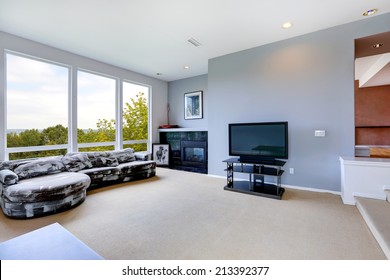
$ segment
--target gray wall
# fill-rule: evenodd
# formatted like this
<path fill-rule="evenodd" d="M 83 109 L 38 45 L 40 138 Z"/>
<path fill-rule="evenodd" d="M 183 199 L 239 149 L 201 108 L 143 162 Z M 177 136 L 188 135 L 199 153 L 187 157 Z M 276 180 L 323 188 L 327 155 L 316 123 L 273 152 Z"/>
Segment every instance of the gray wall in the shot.
<path fill-rule="evenodd" d="M 166 108 L 160 104 L 167 104 L 168 92 L 168 83 L 157 79 L 124 69 L 120 68 L 91 59 L 71 53 L 19 37 L 6 33 L 0 31 L 0 49 L 1 53 L 0 58 L 0 101 L 4 99 L 3 90 L 5 89 L 4 58 L 4 50 L 10 50 L 69 65 L 77 69 L 77 67 L 113 76 L 130 81 L 148 85 L 152 87 L 152 100 L 151 104 L 152 108 L 152 142 L 159 140 L 157 130 L 159 126 L 165 123 L 166 115 Z M 0 147 L 4 146 L 5 135 L 1 135 L 0 140 Z M 3 133 L 4 129 L 1 124 L 0 120 L 0 133 Z M 0 113 L 3 114 L 2 108 Z"/>
<path fill-rule="evenodd" d="M 187 127 L 202 128 L 207 129 L 208 125 L 208 108 L 209 108 L 207 84 L 208 79 L 207 75 L 202 75 L 196 77 L 178 80 L 177 81 L 169 82 L 168 87 L 168 101 L 170 105 L 170 124 L 175 124 L 181 127 Z M 203 119 L 184 120 L 184 94 L 190 92 L 199 91 L 203 91 Z"/>
<path fill-rule="evenodd" d="M 354 156 L 354 39 L 388 31 L 390 24 L 390 13 L 380 16 L 255 48 L 209 60 L 209 72 L 207 78 L 202 76 L 170 82 L 168 99 L 171 107 L 170 118 L 172 124 L 178 124 L 183 127 L 208 128 L 209 134 L 209 174 L 225 176 L 223 160 L 228 157 L 227 125 L 231 122 L 277 121 L 289 121 L 289 159 L 285 167 L 287 171 L 293 166 L 295 174 L 291 175 L 286 172 L 282 179 L 282 184 L 304 187 L 340 191 L 340 177 L 339 156 Z M 204 89 L 204 120 L 183 120 L 184 92 Z M 316 129 L 326 130 L 326 137 L 313 137 Z"/>
<path fill-rule="evenodd" d="M 225 164 L 220 161 L 228 157 L 228 123 L 235 122 L 289 121 L 289 160 L 285 167 L 287 171 L 292 166 L 295 170 L 295 174 L 291 175 L 286 172 L 282 178 L 282 184 L 305 187 L 340 191 L 340 173 L 339 156 L 353 156 L 354 152 L 354 39 L 390 30 L 390 13 L 368 19 L 251 49 L 212 59 L 209 62 L 208 84 L 209 174 L 224 175 Z M 316 129 L 326 130 L 326 137 L 313 137 Z"/>

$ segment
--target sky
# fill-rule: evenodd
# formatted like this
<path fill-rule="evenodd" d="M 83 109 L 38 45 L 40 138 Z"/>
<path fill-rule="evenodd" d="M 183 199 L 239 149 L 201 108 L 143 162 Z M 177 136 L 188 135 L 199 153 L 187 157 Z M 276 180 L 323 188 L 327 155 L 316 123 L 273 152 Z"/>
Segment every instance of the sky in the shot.
<path fill-rule="evenodd" d="M 11 54 L 7 54 L 7 129 L 42 129 L 59 124 L 68 127 L 68 78 L 69 68 L 64 66 L 47 63 Z M 78 71 L 78 128 L 85 129 L 96 128 L 97 119 L 115 119 L 115 79 L 93 74 L 88 72 Z M 125 82 L 123 88 L 124 101 L 126 101 L 140 92 L 148 93 L 148 87 Z"/>

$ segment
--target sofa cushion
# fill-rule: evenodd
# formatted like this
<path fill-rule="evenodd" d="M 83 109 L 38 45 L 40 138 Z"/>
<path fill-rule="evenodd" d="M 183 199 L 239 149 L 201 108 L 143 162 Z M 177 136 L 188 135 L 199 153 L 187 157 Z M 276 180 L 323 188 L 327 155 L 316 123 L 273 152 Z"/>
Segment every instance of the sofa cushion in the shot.
<path fill-rule="evenodd" d="M 134 154 L 134 150 L 132 148 L 128 148 L 126 149 L 125 149 L 117 151 L 112 151 L 111 154 L 117 159 L 119 164 L 129 162 L 135 161 L 136 159 Z"/>
<path fill-rule="evenodd" d="M 6 186 L 12 185 L 17 183 L 19 179 L 18 180 L 18 176 L 15 173 L 10 170 L 6 169 L 2 170 L 0 170 L 0 183 Z"/>
<path fill-rule="evenodd" d="M 61 160 L 61 157 L 52 157 L 48 158 L 45 158 L 34 160 L 28 163 L 20 165 L 14 170 L 15 174 L 19 177 L 19 180 L 40 176 L 51 174 L 59 173 L 65 171 L 65 167 Z"/>
<path fill-rule="evenodd" d="M 90 160 L 87 155 L 80 153 L 76 153 L 71 155 L 67 155 L 62 158 L 62 161 L 67 171 L 74 172 L 75 172 L 88 168 L 92 168 L 92 164 Z"/>
<path fill-rule="evenodd" d="M 92 168 L 90 169 L 82 170 L 79 172 L 88 175 L 91 179 L 91 185 L 94 184 L 102 183 L 111 181 L 115 181 L 120 179 L 120 171 L 116 168 L 118 167 L 112 167 L 108 166 L 106 167 Z"/>
<path fill-rule="evenodd" d="M 95 152 L 94 154 L 95 156 L 94 167 L 114 167 L 119 165 L 117 158 L 110 152 Z"/>
<path fill-rule="evenodd" d="M 121 164 L 117 167 L 116 167 L 120 172 L 123 175 L 128 175 L 128 174 L 140 172 L 144 170 L 154 169 L 156 165 L 156 162 L 154 161 L 135 161 L 133 162 L 125 163 Z"/>
<path fill-rule="evenodd" d="M 87 155 L 91 162 L 93 168 L 98 167 L 113 167 L 118 165 L 118 162 L 116 158 L 109 152 L 82 152 Z"/>
<path fill-rule="evenodd" d="M 31 162 L 33 160 L 37 160 L 35 159 L 20 159 L 18 160 L 14 160 L 4 161 L 0 163 L 0 170 L 8 169 L 9 170 L 14 171 L 18 166 Z"/>

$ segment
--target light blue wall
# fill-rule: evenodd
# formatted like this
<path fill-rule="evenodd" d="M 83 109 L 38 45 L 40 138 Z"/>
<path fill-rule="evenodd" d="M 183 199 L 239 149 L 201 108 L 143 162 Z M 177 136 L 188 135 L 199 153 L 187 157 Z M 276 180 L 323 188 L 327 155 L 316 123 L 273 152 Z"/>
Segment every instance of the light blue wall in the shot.
<path fill-rule="evenodd" d="M 208 110 L 209 106 L 208 97 L 207 83 L 208 79 L 207 75 L 202 75 L 191 78 L 183 79 L 171 82 L 168 83 L 168 101 L 170 105 L 170 124 L 178 125 L 181 127 L 185 127 L 202 128 L 207 129 L 208 123 Z M 196 91 L 203 91 L 203 119 L 184 120 L 184 94 L 189 92 L 193 92 Z"/>
<path fill-rule="evenodd" d="M 285 169 L 294 168 L 296 173 L 291 175 L 286 172 L 282 178 L 282 184 L 305 187 L 340 191 L 340 173 L 339 156 L 353 156 L 354 152 L 354 39 L 390 30 L 390 13 L 372 18 L 251 49 L 212 59 L 209 62 L 208 84 L 209 156 L 209 174 L 225 175 L 223 160 L 228 157 L 228 123 L 235 122 L 289 121 L 289 159 Z M 326 137 L 313 137 L 316 129 L 326 130 Z"/>
<path fill-rule="evenodd" d="M 171 107 L 171 119 L 181 126 L 188 127 L 204 126 L 208 128 L 209 144 L 209 174 L 225 176 L 225 164 L 221 162 L 228 157 L 228 123 L 237 122 L 289 121 L 289 158 L 285 168 L 286 172 L 282 178 L 282 184 L 335 191 L 340 191 L 340 173 L 339 156 L 354 156 L 354 39 L 389 31 L 390 23 L 390 13 L 379 16 L 266 45 L 216 58 L 210 60 L 207 79 L 203 76 L 170 82 L 168 97 Z M 199 121 L 183 121 L 183 94 L 188 91 L 199 90 L 202 86 L 206 86 L 205 113 L 207 125 Z M 326 130 L 326 137 L 314 137 L 314 130 Z M 287 174 L 290 167 L 294 168 L 295 174 Z"/>

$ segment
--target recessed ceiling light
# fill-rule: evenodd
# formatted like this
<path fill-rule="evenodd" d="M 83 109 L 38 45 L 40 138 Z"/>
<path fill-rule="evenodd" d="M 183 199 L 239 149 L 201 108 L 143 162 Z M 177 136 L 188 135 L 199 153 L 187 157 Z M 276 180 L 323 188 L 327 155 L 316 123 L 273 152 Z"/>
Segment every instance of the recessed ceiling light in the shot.
<path fill-rule="evenodd" d="M 369 16 L 374 14 L 379 10 L 377 9 L 369 9 L 371 10 L 367 10 L 367 11 L 363 13 L 363 16 Z"/>
<path fill-rule="evenodd" d="M 190 66 L 186 65 L 185 64 L 184 69 L 188 70 L 189 68 L 190 70 Z"/>
<path fill-rule="evenodd" d="M 283 24 L 282 27 L 284 29 L 288 29 L 292 27 L 293 23 L 291 22 L 287 22 Z"/>
<path fill-rule="evenodd" d="M 379 48 L 383 46 L 385 44 L 381 43 L 377 43 L 377 44 L 372 45 L 372 48 Z"/>

